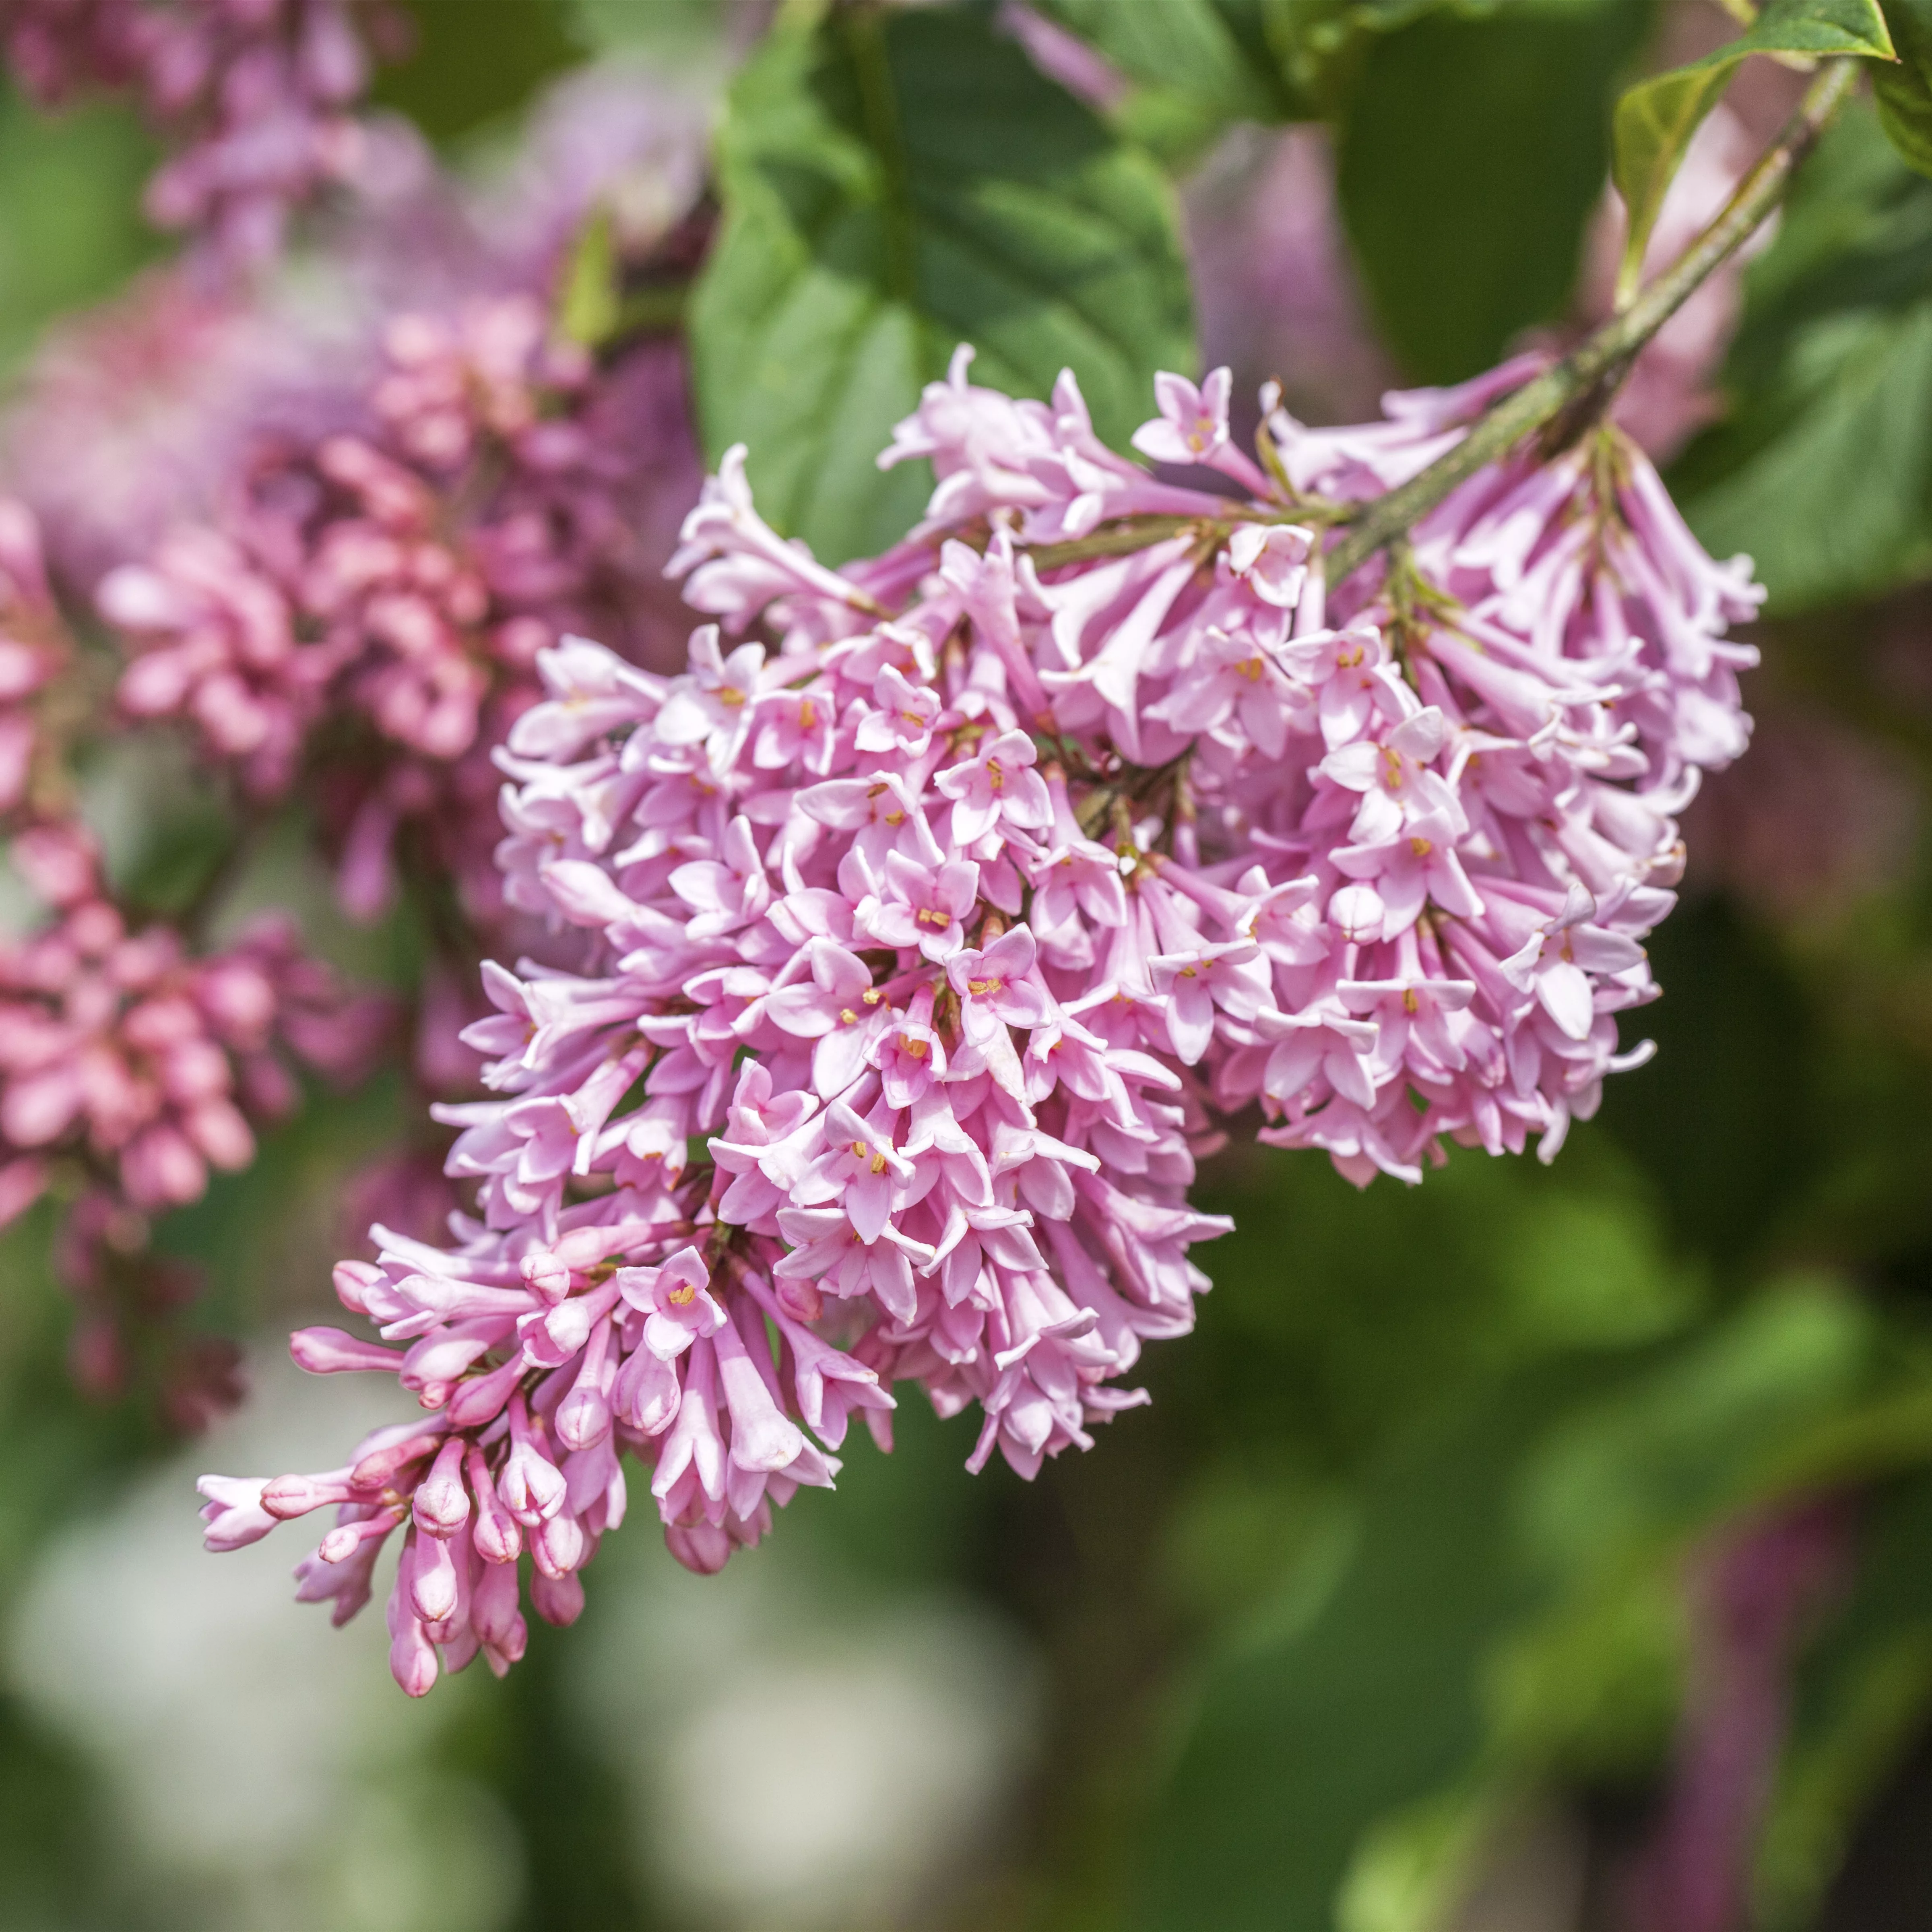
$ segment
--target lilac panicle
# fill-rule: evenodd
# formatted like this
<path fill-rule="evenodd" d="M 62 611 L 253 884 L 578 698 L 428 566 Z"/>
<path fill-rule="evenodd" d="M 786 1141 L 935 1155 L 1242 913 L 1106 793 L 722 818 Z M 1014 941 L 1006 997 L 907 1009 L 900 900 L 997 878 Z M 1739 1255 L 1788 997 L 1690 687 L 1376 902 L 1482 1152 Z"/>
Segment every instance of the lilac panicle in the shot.
<path fill-rule="evenodd" d="M 291 924 L 279 915 L 264 915 L 221 952 L 192 958 L 178 931 L 159 922 L 134 930 L 102 883 L 92 836 L 74 822 L 50 822 L 22 832 L 10 848 L 13 866 L 56 910 L 52 923 L 0 947 L 0 1193 L 9 1220 L 38 1197 L 58 1160 L 76 1159 L 140 1213 L 160 1211 L 200 1198 L 211 1171 L 244 1168 L 255 1151 L 250 1119 L 273 1119 L 289 1111 L 297 1095 L 288 1058 L 344 1079 L 366 1068 L 386 1020 L 380 1004 L 346 996 L 328 970 L 302 956 Z"/>
<path fill-rule="evenodd" d="M 488 1097 L 440 1109 L 476 1202 L 440 1247 L 377 1229 L 378 1259 L 338 1269 L 338 1292 L 391 1351 L 327 1330 L 296 1338 L 305 1366 L 394 1372 L 424 1408 L 321 1475 L 204 1484 L 215 1547 L 322 1506 L 338 1521 L 300 1571 L 302 1595 L 353 1613 L 387 1538 L 403 1546 L 388 1612 L 395 1675 L 413 1694 L 478 1653 L 502 1670 L 522 1648 L 515 1568 L 527 1554 L 537 1612 L 566 1622 L 582 1603 L 577 1574 L 628 1508 L 627 1457 L 680 1562 L 707 1571 L 758 1539 L 800 1484 L 830 1484 L 853 1415 L 888 1443 L 894 1383 L 916 1382 L 942 1414 L 978 1408 L 977 1468 L 996 1450 L 1024 1476 L 1142 1395 L 1121 1384 L 1145 1341 L 1185 1334 L 1206 1282 L 1187 1250 L 1226 1227 L 1186 1203 L 1196 1160 L 1251 1107 L 1268 1142 L 1324 1149 L 1350 1178 L 1418 1178 L 1444 1141 L 1550 1155 L 1621 1065 L 1617 1015 L 1654 994 L 1641 939 L 1669 908 L 1682 854 L 1673 814 L 1745 740 L 1727 626 L 1755 607 L 1748 566 L 1702 555 L 1640 452 L 1610 429 L 1547 461 L 1514 457 L 1481 472 L 1418 524 L 1401 552 L 1328 584 L 1323 535 L 1340 508 L 1413 476 L 1536 364 L 1514 364 L 1462 389 L 1390 396 L 1381 423 L 1315 433 L 1267 405 L 1258 462 L 1229 439 L 1228 378 L 1162 378 L 1136 448 L 1168 467 L 1160 478 L 1100 442 L 1070 374 L 1041 403 L 974 386 L 963 351 L 881 459 L 930 458 L 938 480 L 925 520 L 887 554 L 833 572 L 764 524 L 734 450 L 688 518 L 671 569 L 707 623 L 673 678 L 571 636 L 540 654 L 542 695 L 509 728 L 498 861 L 509 903 L 578 940 L 572 965 L 485 969 L 494 1016 L 471 1028 Z"/>
<path fill-rule="evenodd" d="M 180 718 L 255 798 L 274 798 L 295 783 L 318 728 L 359 727 L 363 748 L 320 775 L 327 815 L 334 824 L 344 902 L 360 916 L 378 912 L 394 892 L 394 850 L 403 827 L 415 827 L 438 866 L 456 875 L 476 922 L 488 926 L 502 907 L 489 831 L 496 778 L 489 751 L 538 693 L 536 658 L 571 628 L 608 628 L 639 656 L 664 655 L 661 591 L 640 566 L 655 495 L 696 487 L 696 461 L 676 397 L 682 361 L 674 344 L 645 340 L 600 371 L 578 350 L 554 342 L 542 304 L 521 292 L 472 301 L 452 316 L 406 314 L 389 324 L 383 364 L 367 389 L 364 429 L 338 430 L 259 460 L 238 479 L 225 516 L 171 530 L 146 560 L 112 569 L 98 585 L 97 604 L 130 651 L 119 701 L 136 718 Z"/>

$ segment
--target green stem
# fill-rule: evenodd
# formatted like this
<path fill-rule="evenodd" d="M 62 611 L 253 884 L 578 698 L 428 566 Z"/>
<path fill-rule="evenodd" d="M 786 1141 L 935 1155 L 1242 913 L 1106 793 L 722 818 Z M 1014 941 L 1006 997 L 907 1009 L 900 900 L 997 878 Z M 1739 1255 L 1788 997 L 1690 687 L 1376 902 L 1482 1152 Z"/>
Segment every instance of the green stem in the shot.
<path fill-rule="evenodd" d="M 1375 500 L 1324 560 L 1330 581 L 1340 583 L 1444 500 L 1467 478 L 1599 388 L 1612 387 L 1635 355 L 1706 279 L 1748 238 L 1779 202 L 1796 169 L 1816 141 L 1856 77 L 1858 62 L 1842 58 L 1825 64 L 1780 136 L 1737 189 L 1729 203 L 1686 252 L 1652 282 L 1628 308 L 1604 324 L 1563 360 L 1494 406 L 1454 448 L 1407 483 Z"/>
<path fill-rule="evenodd" d="M 1125 518 L 1102 525 L 1086 537 L 1028 547 L 1027 552 L 1038 568 L 1046 569 L 1077 562 L 1130 554 L 1176 536 L 1212 527 L 1215 520 L 1204 517 L 1150 514 Z"/>
<path fill-rule="evenodd" d="M 1088 536 L 1048 544 L 1023 546 L 1038 568 L 1047 569 L 1078 562 L 1130 554 L 1177 536 L 1195 533 L 1224 543 L 1238 525 L 1250 523 L 1321 524 L 1333 514 L 1323 507 L 1277 512 L 1231 502 L 1228 512 L 1224 516 L 1151 513 L 1132 514 L 1102 524 Z"/>

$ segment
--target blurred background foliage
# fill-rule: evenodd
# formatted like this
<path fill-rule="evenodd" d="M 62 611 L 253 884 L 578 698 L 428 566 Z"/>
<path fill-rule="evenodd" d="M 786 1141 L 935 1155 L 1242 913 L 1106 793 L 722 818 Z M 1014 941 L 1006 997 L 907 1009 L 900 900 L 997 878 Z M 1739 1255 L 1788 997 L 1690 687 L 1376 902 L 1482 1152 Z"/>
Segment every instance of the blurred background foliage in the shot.
<path fill-rule="evenodd" d="M 1620 1924 L 1691 1731 L 1712 1554 L 1769 1524 L 1815 1522 L 1824 1558 L 1777 1668 L 1789 1708 L 1751 1866 L 1754 1923 L 1908 1932 L 1932 1916 L 1932 875 L 1920 829 L 1932 712 L 1932 194 L 1856 104 L 1806 172 L 1775 241 L 1750 266 L 1719 420 L 1680 459 L 1672 479 L 1712 548 L 1750 550 L 1768 586 L 1759 750 L 1693 810 L 1685 904 L 1657 937 L 1656 1061 L 1621 1080 L 1551 1167 L 1458 1156 L 1418 1190 L 1350 1189 L 1317 1156 L 1231 1151 L 1203 1186 L 1238 1227 L 1205 1255 L 1216 1282 L 1195 1336 L 1148 1360 L 1152 1402 L 1032 1484 L 961 1471 L 970 1432 L 904 1408 L 892 1457 L 855 1448 L 836 1496 L 802 1496 L 768 1550 L 710 1581 L 677 1572 L 647 1530 L 613 1540 L 577 1630 L 534 1630 L 530 1660 L 505 1684 L 464 1678 L 418 1708 L 392 1695 L 366 1624 L 336 1636 L 287 1603 L 280 1556 L 258 1548 L 210 1573 L 192 1535 L 194 1467 L 290 1465 L 341 1433 L 340 1385 L 306 1389 L 263 1341 L 249 1410 L 186 1457 L 145 1409 L 88 1407 L 62 1373 L 67 1318 L 33 1219 L 0 1239 L 0 1594 L 12 1628 L 0 1714 L 0 1928 L 848 1927 L 1428 1932 Z M 1378 379 L 1456 380 L 1575 313 L 1584 234 L 1603 195 L 1612 102 L 1634 74 L 1723 38 L 1720 16 L 1636 1 L 1047 0 L 1038 8 L 1111 63 L 1093 107 L 1039 74 L 982 8 L 902 14 L 790 5 L 724 91 L 750 16 L 694 0 L 412 0 L 419 48 L 380 92 L 455 158 L 502 142 L 546 79 L 616 48 L 717 100 L 724 222 L 693 313 L 698 404 L 713 448 L 752 431 L 762 498 L 830 555 L 865 550 L 904 524 L 922 485 L 870 457 L 962 335 L 980 342 L 982 377 L 1039 394 L 1072 358 L 1106 427 L 1131 423 L 1149 370 L 1192 361 L 1188 260 L 1209 350 L 1354 411 Z M 109 106 L 41 118 L 0 100 L 0 361 L 16 369 L 50 320 L 108 295 L 158 252 L 136 209 L 146 140 Z M 268 1337 L 324 1304 L 347 1175 L 400 1105 L 381 1084 L 310 1107 L 165 1234 L 218 1287 L 190 1318 L 213 1335 Z M 1232 173 L 1267 190 L 1286 123 L 1330 124 L 1336 211 L 1365 308 L 1351 343 L 1271 368 L 1280 346 L 1229 328 L 1204 236 Z M 208 852 L 187 772 L 113 849 L 118 875 L 158 905 L 187 896 Z M 1092 272 L 1043 290 L 1034 272 L 1046 233 L 1089 250 Z M 407 974 L 413 938 L 394 928 L 355 940 L 362 970 Z M 299 892 L 271 839 L 256 891 Z"/>

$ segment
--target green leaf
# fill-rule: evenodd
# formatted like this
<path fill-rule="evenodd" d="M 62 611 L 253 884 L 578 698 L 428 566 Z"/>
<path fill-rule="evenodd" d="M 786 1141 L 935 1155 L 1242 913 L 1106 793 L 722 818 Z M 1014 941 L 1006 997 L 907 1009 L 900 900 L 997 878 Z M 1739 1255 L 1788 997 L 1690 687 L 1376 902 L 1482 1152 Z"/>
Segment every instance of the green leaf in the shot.
<path fill-rule="evenodd" d="M 1748 272 L 1745 315 L 1725 374 L 1734 405 L 1726 422 L 1693 445 L 1672 479 L 1694 528 L 1716 554 L 1743 550 L 1754 556 L 1773 611 L 1780 614 L 1880 593 L 1932 573 L 1932 185 L 1898 160 L 1870 110 L 1854 104 L 1799 176 L 1777 242 Z"/>
<path fill-rule="evenodd" d="M 1880 121 L 1895 150 L 1918 172 L 1932 176 L 1932 0 L 1888 0 L 1883 11 L 1898 61 L 1876 70 L 1873 88 Z"/>
<path fill-rule="evenodd" d="M 1160 5 L 1120 5 L 1117 0 L 1047 0 L 1039 10 L 1089 44 L 1130 81 L 1193 99 L 1211 108 L 1221 120 L 1293 118 L 1298 104 L 1267 35 L 1267 14 L 1283 10 L 1240 0 L 1162 0 Z"/>
<path fill-rule="evenodd" d="M 1645 80 L 1627 91 L 1616 110 L 1613 181 L 1626 206 L 1629 222 L 1622 280 L 1633 282 L 1666 194 L 1693 136 L 1744 58 L 1759 52 L 1818 57 L 1850 56 L 1893 60 L 1892 41 L 1876 0 L 1772 0 L 1744 34 L 1698 61 Z"/>
<path fill-rule="evenodd" d="M 567 259 L 556 308 L 556 328 L 564 339 L 593 349 L 609 339 L 619 326 L 622 307 L 609 208 L 600 206 L 583 222 Z"/>
<path fill-rule="evenodd" d="M 837 10 L 818 27 L 784 18 L 736 81 L 718 148 L 722 230 L 694 298 L 690 329 L 700 423 L 712 454 L 742 440 L 764 514 L 835 561 L 883 548 L 915 520 L 930 484 L 916 467 L 875 468 L 892 428 L 963 340 L 977 347 L 976 379 L 1018 394 L 1044 395 L 1064 366 L 1075 370 L 1102 436 L 1121 442 L 1148 412 L 1153 374 L 1194 366 L 1188 287 L 1170 190 L 1154 164 L 1050 81 L 975 8 L 939 10 Z"/>
<path fill-rule="evenodd" d="M 37 112 L 13 92 L 0 88 L 0 370 L 8 369 L 31 348 L 40 329 L 64 310 L 104 299 L 138 268 L 160 252 L 161 244 L 140 217 L 141 183 L 155 160 L 154 148 L 130 110 L 103 104 L 88 104 L 51 117 Z"/>
<path fill-rule="evenodd" d="M 1130 83 L 1132 92 L 1115 115 L 1121 124 L 1175 162 L 1192 158 L 1231 123 L 1244 119 L 1268 122 L 1335 117 L 1345 101 L 1366 49 L 1375 38 L 1451 5 L 1466 16 L 1494 12 L 1500 0 L 1161 0 L 1158 4 L 1121 4 L 1119 0 L 1039 0 L 1038 10 L 1090 44 Z"/>
<path fill-rule="evenodd" d="M 1648 0 L 1581 0 L 1581 4 L 1514 4 L 1484 19 L 1432 14 L 1370 46 L 1343 124 L 1338 184 L 1346 227 L 1388 340 L 1413 375 L 1432 382 L 1460 380 L 1492 363 L 1517 332 L 1561 315 L 1576 276 L 1584 226 L 1598 201 L 1608 154 L 1610 101 L 1617 80 L 1648 28 Z"/>
<path fill-rule="evenodd" d="M 584 51 L 564 0 L 494 0 L 480 15 L 476 0 L 406 0 L 412 44 L 404 61 L 378 68 L 371 92 L 375 102 L 408 115 L 433 140 L 442 144 L 463 140 L 523 106 L 540 85 L 581 61 Z"/>

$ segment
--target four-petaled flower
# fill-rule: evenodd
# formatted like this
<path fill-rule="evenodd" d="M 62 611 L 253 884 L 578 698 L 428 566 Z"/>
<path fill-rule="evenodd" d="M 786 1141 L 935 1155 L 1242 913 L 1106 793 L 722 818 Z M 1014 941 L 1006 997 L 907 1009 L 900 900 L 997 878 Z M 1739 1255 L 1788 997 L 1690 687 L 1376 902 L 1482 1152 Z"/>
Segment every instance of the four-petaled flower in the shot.
<path fill-rule="evenodd" d="M 1034 769 L 1038 753 L 1030 736 L 1016 729 L 983 741 L 972 760 L 939 771 L 934 781 L 938 791 L 953 801 L 951 831 L 954 842 L 968 848 L 1004 820 L 1022 830 L 1038 830 L 1052 824 L 1052 804 L 1044 781 Z"/>

